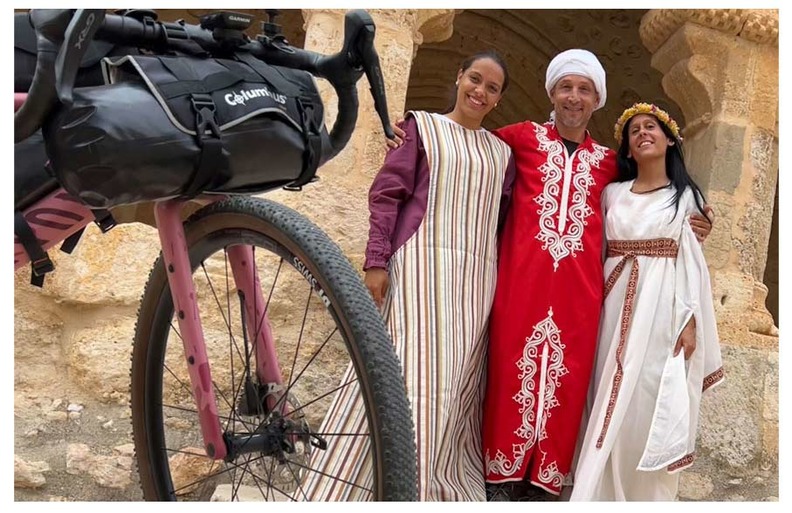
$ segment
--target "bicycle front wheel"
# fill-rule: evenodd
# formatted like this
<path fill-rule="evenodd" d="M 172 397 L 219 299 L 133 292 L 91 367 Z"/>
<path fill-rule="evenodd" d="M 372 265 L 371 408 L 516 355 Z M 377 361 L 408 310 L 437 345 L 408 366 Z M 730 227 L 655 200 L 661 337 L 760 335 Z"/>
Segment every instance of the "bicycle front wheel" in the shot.
<path fill-rule="evenodd" d="M 208 206 L 186 221 L 185 231 L 222 431 L 228 440 L 253 435 L 282 436 L 264 450 L 242 454 L 218 462 L 205 453 L 163 258 L 154 264 L 141 302 L 132 361 L 131 384 L 133 435 L 142 489 L 146 500 L 392 500 L 409 501 L 417 499 L 415 442 L 401 368 L 381 318 L 361 280 L 337 246 L 321 230 L 292 209 L 267 200 L 237 197 Z M 229 251 L 241 245 L 251 246 L 282 381 L 280 385 L 265 383 L 256 375 L 258 352 L 251 346 L 258 337 L 246 330 L 244 300 L 229 268 Z M 272 407 L 275 397 L 282 407 Z"/>

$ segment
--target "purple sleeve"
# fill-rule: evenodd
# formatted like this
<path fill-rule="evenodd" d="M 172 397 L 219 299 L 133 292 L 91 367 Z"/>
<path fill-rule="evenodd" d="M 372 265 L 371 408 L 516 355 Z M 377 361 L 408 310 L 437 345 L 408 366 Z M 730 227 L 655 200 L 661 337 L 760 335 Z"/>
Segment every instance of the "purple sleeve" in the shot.
<path fill-rule="evenodd" d="M 386 155 L 383 165 L 372 183 L 369 193 L 370 226 L 364 266 L 364 270 L 371 268 L 387 268 L 387 263 L 393 252 L 392 244 L 401 210 L 414 193 L 422 157 L 425 158 L 414 118 L 408 117 L 401 128 L 406 132 L 405 141 L 400 147 L 389 151 Z"/>
<path fill-rule="evenodd" d="M 503 228 L 508 210 L 513 189 L 516 172 L 516 166 L 513 153 L 509 161 L 505 174 L 502 193 L 499 210 L 498 221 L 499 230 Z"/>

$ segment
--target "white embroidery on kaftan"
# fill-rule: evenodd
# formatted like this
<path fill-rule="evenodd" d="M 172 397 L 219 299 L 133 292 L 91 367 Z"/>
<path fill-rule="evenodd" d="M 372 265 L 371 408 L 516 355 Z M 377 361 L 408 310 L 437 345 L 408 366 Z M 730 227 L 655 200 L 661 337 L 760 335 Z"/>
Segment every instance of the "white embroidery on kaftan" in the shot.
<path fill-rule="evenodd" d="M 544 464 L 546 456 L 546 452 L 542 452 L 542 463 L 539 470 L 538 476 L 538 480 L 543 483 L 550 485 L 555 488 L 559 488 L 563 485 L 564 475 L 559 472 L 556 461 L 551 462 L 549 465 L 545 466 Z"/>
<path fill-rule="evenodd" d="M 535 443 L 539 443 L 546 438 L 545 428 L 547 419 L 551 416 L 551 410 L 560 404 L 556 396 L 556 391 L 560 386 L 560 378 L 569 372 L 563 363 L 564 350 L 566 346 L 562 343 L 559 330 L 553 319 L 553 312 L 551 307 L 546 318 L 534 326 L 534 330 L 531 336 L 526 338 L 523 355 L 517 363 L 520 373 L 518 377 L 521 381 L 521 389 L 513 398 L 520 406 L 519 411 L 522 416 L 522 424 L 513 432 L 526 442 L 512 445 L 513 459 L 509 458 L 499 450 L 492 460 L 488 450 L 485 458 L 487 473 L 495 473 L 507 477 L 513 475 L 522 465 L 525 454 Z M 547 345 L 547 354 L 545 368 L 545 383 L 543 393 L 542 413 L 539 426 L 535 426 L 536 420 L 536 404 L 537 398 L 535 376 L 539 370 L 537 362 L 540 358 L 540 351 Z M 539 478 L 543 482 L 557 484 L 556 480 L 564 478 L 558 471 L 556 461 L 551 462 L 545 466 L 545 453 L 543 452 Z"/>
<path fill-rule="evenodd" d="M 561 204 L 564 193 L 562 187 L 565 165 L 564 146 L 561 141 L 550 139 L 547 134 L 547 127 L 534 123 L 536 136 L 539 143 L 539 150 L 547 154 L 546 161 L 538 168 L 544 175 L 542 179 L 544 186 L 542 193 L 534 199 L 541 206 L 537 211 L 540 217 L 539 224 L 540 231 L 535 238 L 543 242 L 542 249 L 550 252 L 554 262 L 554 271 L 558 269 L 559 262 L 564 258 L 584 249 L 581 240 L 587 223 L 585 219 L 594 212 L 587 202 L 590 186 L 595 183 L 591 173 L 591 168 L 596 167 L 605 156 L 607 148 L 594 143 L 594 151 L 577 150 L 578 162 L 571 183 L 574 189 L 566 204 Z M 566 233 L 556 225 L 556 220 L 560 215 L 565 218 L 563 224 L 559 219 L 559 225 L 564 225 Z"/>

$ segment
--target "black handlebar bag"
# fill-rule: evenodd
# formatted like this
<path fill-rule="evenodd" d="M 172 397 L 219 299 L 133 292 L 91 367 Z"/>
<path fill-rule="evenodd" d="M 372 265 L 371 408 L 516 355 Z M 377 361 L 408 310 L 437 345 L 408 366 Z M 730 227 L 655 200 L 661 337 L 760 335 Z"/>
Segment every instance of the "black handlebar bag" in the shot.
<path fill-rule="evenodd" d="M 106 85 L 73 89 L 70 97 L 47 123 L 44 133 L 53 171 L 64 188 L 90 206 L 103 208 L 146 201 L 178 197 L 189 198 L 205 192 L 226 193 L 255 193 L 286 185 L 299 186 L 312 180 L 318 166 L 323 142 L 327 140 L 322 103 L 312 76 L 305 72 L 267 65 L 246 53 L 231 59 L 204 58 L 181 56 L 130 56 L 103 59 Z"/>

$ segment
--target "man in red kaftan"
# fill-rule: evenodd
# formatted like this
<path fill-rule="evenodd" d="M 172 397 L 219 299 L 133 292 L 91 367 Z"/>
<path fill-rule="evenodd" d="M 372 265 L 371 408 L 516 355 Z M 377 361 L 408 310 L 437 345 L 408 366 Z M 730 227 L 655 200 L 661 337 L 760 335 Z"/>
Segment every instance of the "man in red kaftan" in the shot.
<path fill-rule="evenodd" d="M 496 290 L 491 316 L 486 396 L 483 421 L 483 441 L 487 483 L 528 482 L 533 489 L 558 496 L 571 465 L 594 360 L 603 290 L 602 244 L 603 230 L 599 194 L 617 176 L 615 153 L 592 139 L 586 128 L 593 111 L 603 107 L 606 98 L 605 71 L 594 55 L 584 50 L 570 50 L 557 55 L 547 69 L 546 89 L 555 109 L 551 121 L 542 125 L 529 121 L 500 128 L 495 133 L 512 148 L 517 167 L 512 198 L 502 236 Z"/>

